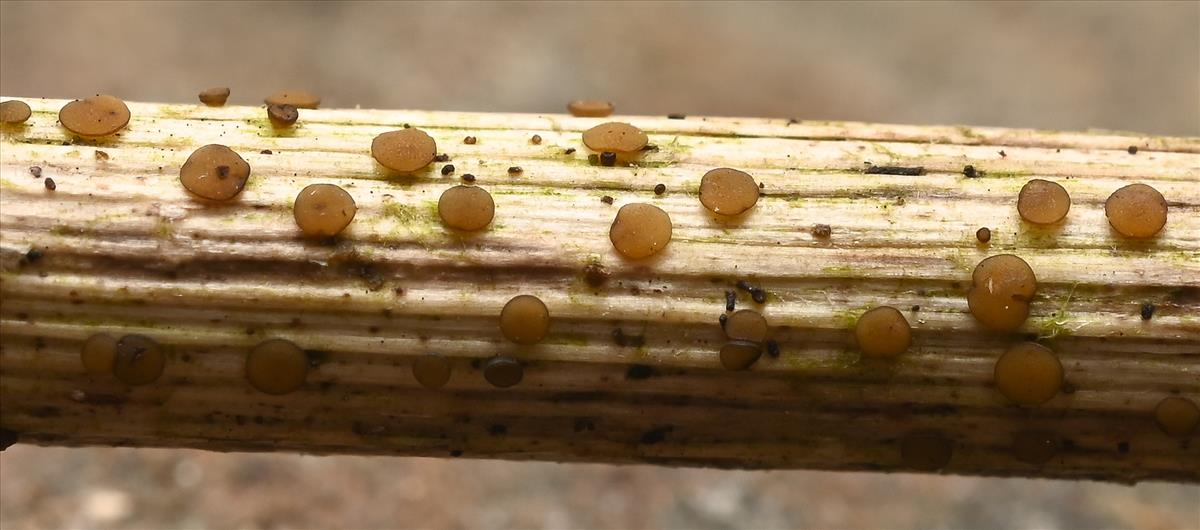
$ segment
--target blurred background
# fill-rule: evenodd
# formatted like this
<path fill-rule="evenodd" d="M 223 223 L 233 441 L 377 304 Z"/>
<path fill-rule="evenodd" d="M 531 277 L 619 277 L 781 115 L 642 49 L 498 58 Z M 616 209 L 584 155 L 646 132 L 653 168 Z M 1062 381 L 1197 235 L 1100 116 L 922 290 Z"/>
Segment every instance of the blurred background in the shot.
<path fill-rule="evenodd" d="M 135 101 L 196 102 L 196 93 L 211 86 L 231 86 L 231 104 L 254 104 L 279 88 L 307 88 L 324 96 L 323 106 L 560 113 L 569 99 L 595 96 L 615 101 L 619 113 L 676 113 L 1070 129 L 1097 128 L 1200 137 L 1200 2 L 940 3 L 428 3 L 0 2 L 0 93 L 6 96 L 73 98 L 105 91 Z M 207 453 L 187 450 L 65 449 L 16 445 L 0 455 L 0 527 L 5 528 L 525 528 L 1115 528 L 1200 529 L 1200 486 L 1150 483 L 1133 487 L 1086 482 L 815 472 L 753 472 L 486 461 Z"/>

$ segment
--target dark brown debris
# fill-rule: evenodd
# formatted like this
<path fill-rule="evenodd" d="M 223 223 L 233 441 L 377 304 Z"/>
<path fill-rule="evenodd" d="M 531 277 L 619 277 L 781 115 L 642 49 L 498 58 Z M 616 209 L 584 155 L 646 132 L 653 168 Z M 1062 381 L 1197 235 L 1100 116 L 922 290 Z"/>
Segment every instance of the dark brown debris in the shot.
<path fill-rule="evenodd" d="M 655 195 L 661 195 L 665 193 L 666 189 L 666 188 L 665 184 L 661 183 L 660 183 L 655 186 L 654 191 Z"/>
<path fill-rule="evenodd" d="M 924 168 L 920 166 L 909 167 L 903 166 L 880 166 L 870 165 L 865 171 L 866 174 L 883 174 L 890 175 L 913 176 L 924 175 Z"/>
<path fill-rule="evenodd" d="M 464 144 L 471 145 L 475 145 L 477 142 L 477 138 L 474 136 L 466 136 L 463 141 Z"/>
<path fill-rule="evenodd" d="M 455 170 L 455 166 L 451 164 L 445 164 L 441 169 L 441 174 L 444 176 L 452 174 Z"/>
<path fill-rule="evenodd" d="M 56 190 L 56 185 L 55 181 L 51 178 L 44 178 L 44 185 L 46 189 L 52 191 Z"/>
<path fill-rule="evenodd" d="M 813 237 L 824 239 L 831 237 L 832 229 L 830 225 L 826 224 L 815 224 L 810 231 Z"/>
<path fill-rule="evenodd" d="M 614 203 L 614 198 L 610 196 L 606 195 L 601 197 L 601 202 L 610 205 Z"/>
<path fill-rule="evenodd" d="M 602 166 L 610 167 L 615 165 L 616 160 L 616 156 L 615 152 L 604 152 L 600 154 L 599 160 Z"/>

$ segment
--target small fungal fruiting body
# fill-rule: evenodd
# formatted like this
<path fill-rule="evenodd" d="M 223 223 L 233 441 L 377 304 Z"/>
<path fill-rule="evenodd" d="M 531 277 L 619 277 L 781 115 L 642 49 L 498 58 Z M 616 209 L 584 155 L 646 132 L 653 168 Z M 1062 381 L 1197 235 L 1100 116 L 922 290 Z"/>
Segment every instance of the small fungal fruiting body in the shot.
<path fill-rule="evenodd" d="M 1140 311 L 1140 315 L 1142 320 L 1147 321 L 1152 319 L 1156 308 L 1154 304 L 1150 303 L 1146 303 L 1141 306 Z"/>
<path fill-rule="evenodd" d="M 56 185 L 55 181 L 51 178 L 44 178 L 44 186 L 46 190 L 52 191 L 56 190 Z"/>
<path fill-rule="evenodd" d="M 584 145 L 594 152 L 601 153 L 609 152 L 619 159 L 626 162 L 636 159 L 648 142 L 648 136 L 640 129 L 627 123 L 615 122 L 607 122 L 589 129 L 582 134 Z"/>
<path fill-rule="evenodd" d="M 264 101 L 267 105 L 289 105 L 297 108 L 312 109 L 317 109 L 321 101 L 320 97 L 310 92 L 302 90 L 282 90 L 267 97 Z"/>
<path fill-rule="evenodd" d="M 659 183 L 654 187 L 654 191 L 655 195 L 662 195 L 666 192 L 666 187 L 664 183 Z"/>
<path fill-rule="evenodd" d="M 112 374 L 114 369 L 117 352 L 117 339 L 105 333 L 91 335 L 84 343 L 81 350 L 81 362 L 86 372 L 97 375 Z"/>
<path fill-rule="evenodd" d="M 1127 148 L 1127 151 L 1130 155 L 1134 155 L 1138 153 L 1139 148 L 1134 145 L 1132 145 Z"/>
<path fill-rule="evenodd" d="M 630 259 L 644 259 L 656 254 L 666 248 L 672 238 L 672 223 L 668 214 L 658 207 L 643 203 L 633 203 L 620 207 L 610 228 L 610 239 L 618 253 Z"/>
<path fill-rule="evenodd" d="M 758 311 L 744 309 L 729 314 L 724 326 L 724 330 L 729 339 L 760 343 L 766 340 L 769 328 L 766 320 Z"/>
<path fill-rule="evenodd" d="M 185 189 L 197 196 L 214 201 L 230 200 L 242 191 L 251 173 L 251 169 L 248 163 L 234 151 L 224 145 L 210 144 L 198 149 L 190 155 L 180 169 L 180 180 Z"/>
<path fill-rule="evenodd" d="M 438 201 L 438 209 L 439 215 L 444 225 L 452 229 L 470 232 L 481 230 L 490 224 L 494 216 L 495 206 L 492 196 L 487 191 L 475 186 L 458 185 L 450 188 L 443 192 Z"/>
<path fill-rule="evenodd" d="M 517 175 L 521 174 L 523 171 L 522 167 L 517 166 L 510 166 L 507 171 L 509 175 Z"/>
<path fill-rule="evenodd" d="M 901 458 L 905 465 L 916 470 L 929 471 L 939 470 L 949 465 L 953 452 L 953 443 L 940 433 L 932 432 L 916 432 L 906 435 L 901 442 Z"/>
<path fill-rule="evenodd" d="M 214 107 L 224 106 L 230 94 L 230 89 L 227 87 L 215 87 L 204 90 L 197 95 L 200 102 L 206 105 Z"/>
<path fill-rule="evenodd" d="M 980 176 L 981 172 L 978 172 L 973 165 L 965 165 L 961 173 L 967 178 L 976 178 Z"/>
<path fill-rule="evenodd" d="M 612 114 L 614 110 L 614 105 L 609 102 L 601 100 L 576 100 L 568 103 L 567 108 L 571 115 L 577 117 L 606 117 Z"/>
<path fill-rule="evenodd" d="M 486 380 L 495 387 L 502 388 L 506 388 L 511 387 L 519 383 L 523 378 L 523 367 L 520 361 L 510 357 L 502 356 L 490 358 L 483 367 L 483 373 Z"/>
<path fill-rule="evenodd" d="M 1062 364 L 1052 350 L 1035 343 L 1021 343 L 1006 351 L 997 361 L 994 370 L 994 381 L 999 392 L 1015 404 L 1027 406 L 1040 405 L 1052 399 L 1062 388 L 1064 381 L 1064 370 Z"/>
<path fill-rule="evenodd" d="M 540 145 L 542 142 L 542 137 L 536 134 L 531 137 L 530 142 L 535 145 Z"/>
<path fill-rule="evenodd" d="M 897 356 L 905 352 L 911 344 L 911 328 L 906 319 L 900 311 L 890 306 L 881 306 L 872 309 L 860 316 L 855 327 L 855 335 L 858 345 L 864 356 L 874 358 L 889 358 Z"/>
<path fill-rule="evenodd" d="M 613 204 L 615 199 L 611 196 L 607 195 L 603 195 L 600 199 L 602 203 L 609 205 Z"/>
<path fill-rule="evenodd" d="M 1160 401 L 1155 408 L 1154 413 L 1155 422 L 1164 433 L 1174 437 L 1186 437 L 1193 433 L 1200 424 L 1200 408 L 1190 399 L 1177 396 L 1171 396 Z"/>
<path fill-rule="evenodd" d="M 283 129 L 292 127 L 298 119 L 299 113 L 296 106 L 285 104 L 269 104 L 266 109 L 268 120 L 274 128 Z"/>
<path fill-rule="evenodd" d="M 720 215 L 731 216 L 740 214 L 750 209 L 756 204 L 760 194 L 760 189 L 751 176 L 744 172 L 729 168 L 717 168 L 707 172 L 702 178 L 699 190 L 699 200 L 708 210 Z"/>
<path fill-rule="evenodd" d="M 736 302 L 736 293 L 733 291 L 725 291 L 724 295 L 726 303 L 726 311 L 731 312 L 735 310 Z"/>
<path fill-rule="evenodd" d="M 454 173 L 456 169 L 454 165 L 450 164 L 445 164 L 441 169 L 441 173 L 444 177 Z"/>
<path fill-rule="evenodd" d="M 761 356 L 762 350 L 762 344 L 755 342 L 737 340 L 733 340 L 726 343 L 721 349 L 719 353 L 719 358 L 723 367 L 728 370 L 743 370 L 748 368 L 754 364 Z"/>
<path fill-rule="evenodd" d="M 119 380 L 131 386 L 145 385 L 153 382 L 161 376 L 165 366 L 165 355 L 158 343 L 148 337 L 140 335 L 126 335 L 117 341 L 113 369 L 114 376 Z"/>
<path fill-rule="evenodd" d="M 293 212 L 296 223 L 305 235 L 313 237 L 328 237 L 336 235 L 343 231 L 353 219 L 357 211 L 357 207 L 353 198 L 344 189 L 332 184 L 313 184 L 304 188 L 298 195 L 294 203 Z"/>
<path fill-rule="evenodd" d="M 1058 183 L 1041 179 L 1033 179 L 1026 183 L 1019 193 L 1017 206 L 1020 216 L 1028 222 L 1043 225 L 1056 223 L 1065 218 L 1069 211 L 1071 204 L 1071 200 L 1067 191 Z"/>
<path fill-rule="evenodd" d="M 463 141 L 464 144 L 471 145 L 475 145 L 477 142 L 477 138 L 474 136 L 466 136 Z"/>
<path fill-rule="evenodd" d="M 980 244 L 985 244 L 990 242 L 991 236 L 991 232 L 989 228 L 985 227 L 980 227 L 976 233 L 976 237 Z"/>
<path fill-rule="evenodd" d="M 1105 202 L 1105 212 L 1110 225 L 1123 236 L 1131 238 L 1146 238 L 1153 237 L 1161 231 L 1167 221 L 1168 205 L 1163 195 L 1151 186 L 1138 183 L 1123 187 L 1114 192 Z"/>
<path fill-rule="evenodd" d="M 547 306 L 538 298 L 531 295 L 519 295 L 508 301 L 503 308 L 500 314 L 500 328 L 503 335 L 509 340 L 518 344 L 528 345 L 537 343 L 543 340 L 549 331 L 550 323 L 550 316 Z"/>
<path fill-rule="evenodd" d="M 475 175 L 468 173 L 467 174 L 463 174 L 461 178 L 463 182 L 470 183 L 474 183 L 477 179 Z"/>
<path fill-rule="evenodd" d="M 832 229 L 830 225 L 826 224 L 815 224 L 810 230 L 811 235 L 816 238 L 821 239 L 827 239 L 831 237 Z"/>
<path fill-rule="evenodd" d="M 428 389 L 437 389 L 443 387 L 449 380 L 451 373 L 451 366 L 449 361 L 444 357 L 436 353 L 431 352 L 424 355 L 415 360 L 412 365 L 412 374 L 419 384 Z"/>
<path fill-rule="evenodd" d="M 975 269 L 972 276 L 973 283 L 968 295 L 968 306 L 975 319 L 986 328 L 998 331 L 1011 331 L 1020 327 L 1028 317 L 1031 301 L 1038 288 L 1033 270 L 1023 259 L 1011 254 L 1003 254 L 989 257 L 981 261 Z"/>
<path fill-rule="evenodd" d="M 1051 433 L 1040 431 L 1020 431 L 1013 436 L 1012 448 L 1013 456 L 1018 460 L 1033 465 L 1041 465 L 1049 461 L 1058 452 L 1060 444 L 1058 437 Z"/>
<path fill-rule="evenodd" d="M 11 125 L 21 124 L 28 120 L 31 116 L 32 111 L 28 104 L 19 100 L 9 100 L 0 103 L 0 123 Z"/>
<path fill-rule="evenodd" d="M 371 154 L 381 165 L 391 170 L 405 173 L 412 172 L 425 168 L 435 159 L 437 149 L 435 140 L 422 130 L 415 128 L 409 128 L 386 132 L 375 137 L 371 146 Z"/>
<path fill-rule="evenodd" d="M 113 96 L 107 95 L 96 95 L 85 99 L 72 101 L 63 106 L 59 114 L 59 121 L 65 128 L 79 136 L 88 137 L 102 137 L 111 135 L 123 129 L 129 122 L 131 115 L 129 109 L 123 101 Z"/>
<path fill-rule="evenodd" d="M 249 352 L 245 361 L 245 374 L 250 385 L 258 391 L 273 395 L 283 395 L 293 392 L 301 387 L 305 381 L 309 367 L 309 362 L 305 352 L 292 342 L 284 339 L 270 339 L 261 343 Z"/>
<path fill-rule="evenodd" d="M 37 178 L 41 178 L 43 170 L 40 166 L 30 166 L 29 171 L 32 177 Z"/>

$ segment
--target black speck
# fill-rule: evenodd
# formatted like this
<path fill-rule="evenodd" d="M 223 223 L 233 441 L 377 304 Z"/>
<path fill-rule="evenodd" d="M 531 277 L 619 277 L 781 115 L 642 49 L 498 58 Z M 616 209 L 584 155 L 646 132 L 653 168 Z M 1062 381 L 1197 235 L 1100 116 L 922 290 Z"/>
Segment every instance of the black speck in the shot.
<path fill-rule="evenodd" d="M 26 253 L 25 258 L 28 263 L 33 263 L 39 260 L 44 256 L 44 252 L 36 248 L 32 248 Z"/>
<path fill-rule="evenodd" d="M 457 450 L 451 450 L 449 453 L 451 457 L 459 457 L 463 454 L 463 450 L 459 450 L 455 449 Z"/>
<path fill-rule="evenodd" d="M 542 142 L 542 137 L 536 134 L 532 136 L 530 140 L 532 144 L 536 145 L 540 145 Z"/>
<path fill-rule="evenodd" d="M 445 164 L 441 169 L 441 174 L 444 176 L 452 174 L 455 170 L 455 166 L 451 164 Z"/>
<path fill-rule="evenodd" d="M 264 149 L 260 151 L 261 154 L 270 155 L 274 153 L 269 149 Z"/>
<path fill-rule="evenodd" d="M 309 362 L 310 367 L 316 368 L 328 361 L 329 355 L 328 351 L 316 350 L 304 350 Z"/>
<path fill-rule="evenodd" d="M 434 159 L 435 162 L 445 162 L 450 161 L 450 156 L 447 154 L 443 153 L 435 156 Z"/>
<path fill-rule="evenodd" d="M 752 290 L 751 295 L 752 299 L 757 303 L 761 304 L 765 303 L 767 298 L 767 294 L 765 290 L 757 289 L 753 291 Z"/>
<path fill-rule="evenodd" d="M 729 317 L 725 314 L 721 314 L 718 318 L 719 324 L 723 329 L 726 325 L 728 318 Z"/>
<path fill-rule="evenodd" d="M 39 166 L 32 166 L 28 168 L 30 173 L 34 178 L 40 178 L 42 175 L 42 168 Z"/>
<path fill-rule="evenodd" d="M 733 291 L 725 291 L 726 311 L 730 312 L 734 311 L 736 304 L 736 293 Z"/>
<path fill-rule="evenodd" d="M 466 136 L 463 141 L 465 145 L 466 144 L 469 145 L 473 145 L 477 143 L 477 138 L 473 136 Z"/>
<path fill-rule="evenodd" d="M 507 172 L 511 175 L 516 175 L 520 174 L 524 171 L 521 167 L 517 166 L 512 166 L 508 168 Z"/>
<path fill-rule="evenodd" d="M 673 114 L 668 114 L 668 119 L 681 120 L 686 118 L 686 115 L 679 113 L 671 113 Z"/>
<path fill-rule="evenodd" d="M 606 195 L 601 197 L 601 202 L 606 203 L 604 204 L 612 205 L 614 202 L 614 198 Z"/>
<path fill-rule="evenodd" d="M 564 150 L 564 154 L 570 155 L 576 152 L 576 148 L 568 148 Z"/>
<path fill-rule="evenodd" d="M 963 175 L 968 178 L 976 178 L 980 176 L 980 172 L 977 172 L 973 165 L 965 165 L 962 171 Z"/>
<path fill-rule="evenodd" d="M 672 431 L 672 427 L 668 426 L 661 427 L 656 427 L 644 433 L 640 439 L 640 443 L 647 445 L 652 445 L 664 441 L 667 434 Z"/>
<path fill-rule="evenodd" d="M 56 190 L 56 185 L 55 181 L 51 178 L 48 177 L 44 179 L 44 185 L 46 189 L 52 191 Z"/>
<path fill-rule="evenodd" d="M 644 380 L 657 375 L 657 371 L 652 366 L 641 364 L 631 364 L 627 370 L 625 377 L 626 379 L 635 380 Z"/>
<path fill-rule="evenodd" d="M 1005 151 L 1003 150 L 1001 150 L 997 153 L 1002 157 L 1006 157 L 1007 155 Z"/>
<path fill-rule="evenodd" d="M 778 358 L 780 354 L 780 347 L 777 341 L 773 339 L 767 341 L 766 345 L 766 349 L 769 356 L 773 358 Z"/>
<path fill-rule="evenodd" d="M 476 181 L 476 177 L 472 174 L 466 174 L 462 175 L 462 177 L 463 182 L 468 182 L 468 183 Z"/>
<path fill-rule="evenodd" d="M 1117 449 L 1118 453 L 1123 454 L 1128 454 L 1130 451 L 1130 445 L 1128 441 L 1122 441 L 1117 444 Z"/>
<path fill-rule="evenodd" d="M 1134 145 L 1132 145 L 1127 148 L 1127 152 L 1131 155 L 1135 155 L 1138 151 L 1138 147 Z"/>
<path fill-rule="evenodd" d="M 832 230 L 830 225 L 826 224 L 815 224 L 811 229 L 811 233 L 814 237 L 824 239 L 831 237 Z"/>
<path fill-rule="evenodd" d="M 911 307 L 911 311 L 914 312 L 919 312 L 921 308 L 920 305 L 914 305 L 912 306 Z"/>
<path fill-rule="evenodd" d="M 616 154 L 613 152 L 604 152 L 600 154 L 599 159 L 602 166 L 610 167 L 615 165 L 616 159 Z"/>
<path fill-rule="evenodd" d="M 665 193 L 666 189 L 666 188 L 665 184 L 661 183 L 660 183 L 655 186 L 654 191 L 655 195 L 661 195 Z"/>
<path fill-rule="evenodd" d="M 1142 320 L 1147 321 L 1152 318 L 1156 308 L 1154 304 L 1150 303 L 1144 303 L 1141 307 L 1140 312 Z"/>

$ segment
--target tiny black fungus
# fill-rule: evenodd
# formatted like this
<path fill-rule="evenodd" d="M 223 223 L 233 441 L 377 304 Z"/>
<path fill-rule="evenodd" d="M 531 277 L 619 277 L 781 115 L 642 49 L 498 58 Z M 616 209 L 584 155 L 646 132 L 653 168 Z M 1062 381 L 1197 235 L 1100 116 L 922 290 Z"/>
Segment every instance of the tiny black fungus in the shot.
<path fill-rule="evenodd" d="M 520 174 L 524 171 L 521 167 L 517 166 L 512 166 L 508 168 L 507 172 L 511 175 L 516 175 Z"/>
<path fill-rule="evenodd" d="M 542 137 L 539 135 L 535 134 L 531 137 L 530 142 L 535 145 L 540 145 L 542 142 Z"/>
<path fill-rule="evenodd" d="M 476 182 L 477 179 L 475 175 L 471 174 L 467 173 L 469 174 L 463 174 L 461 178 L 464 182 L 466 182 L 471 183 Z"/>
<path fill-rule="evenodd" d="M 599 159 L 602 166 L 610 167 L 615 165 L 616 159 L 616 153 L 614 152 L 605 151 L 600 154 Z"/>
<path fill-rule="evenodd" d="M 264 154 L 269 155 L 274 154 L 272 153 L 274 152 L 269 149 L 264 149 L 260 151 L 260 154 Z"/>
<path fill-rule="evenodd" d="M 771 339 L 766 342 L 766 347 L 767 353 L 770 357 L 774 358 L 778 358 L 780 355 L 780 345 L 775 339 Z"/>
<path fill-rule="evenodd" d="M 434 157 L 434 161 L 437 162 L 446 162 L 450 161 L 451 157 L 447 154 L 443 153 L 442 154 L 438 154 Z"/>
<path fill-rule="evenodd" d="M 1137 154 L 1138 152 L 1138 147 L 1134 145 L 1132 145 L 1127 148 L 1127 152 L 1132 155 Z"/>
<path fill-rule="evenodd" d="M 1001 150 L 997 153 L 1002 157 L 1006 157 L 1007 155 L 1005 151 L 1003 150 Z"/>
<path fill-rule="evenodd" d="M 979 177 L 981 172 L 977 172 L 976 168 L 972 165 L 965 165 L 962 171 L 963 175 L 968 178 L 975 178 Z"/>
<path fill-rule="evenodd" d="M 477 143 L 477 138 L 473 136 L 466 136 L 463 141 L 463 143 L 469 145 L 473 145 Z"/>
<path fill-rule="evenodd" d="M 976 234 L 977 240 L 981 243 L 988 243 L 991 238 L 991 232 L 989 228 L 985 227 L 982 227 L 977 230 Z"/>
<path fill-rule="evenodd" d="M 29 169 L 30 174 L 35 178 L 40 178 L 42 175 L 42 168 L 39 166 L 30 166 Z"/>
<path fill-rule="evenodd" d="M 610 196 L 606 195 L 601 197 L 600 201 L 606 204 L 611 205 L 614 203 L 614 198 Z"/>
<path fill-rule="evenodd" d="M 569 154 L 573 154 L 576 152 L 576 148 L 575 148 L 571 147 L 573 148 L 568 148 L 564 150 L 564 154 L 571 155 Z"/>
<path fill-rule="evenodd" d="M 41 259 L 44 255 L 43 251 L 35 248 L 31 248 L 25 255 L 25 260 L 29 263 L 33 263 Z"/>
<path fill-rule="evenodd" d="M 736 303 L 736 293 L 733 291 L 725 291 L 726 311 L 730 312 L 734 311 Z"/>
<path fill-rule="evenodd" d="M 1130 443 L 1127 441 L 1120 441 L 1117 445 L 1117 449 L 1118 453 L 1123 454 L 1128 454 L 1130 451 Z"/>
<path fill-rule="evenodd" d="M 52 191 L 56 190 L 56 185 L 55 181 L 51 178 L 48 177 L 44 179 L 44 185 L 46 189 Z"/>
<path fill-rule="evenodd" d="M 596 287 L 602 286 L 607 280 L 610 274 L 603 266 L 598 263 L 588 263 L 584 269 L 584 280 L 589 286 Z"/>
<path fill-rule="evenodd" d="M 866 174 L 880 174 L 891 175 L 914 176 L 919 176 L 924 174 L 924 168 L 920 166 L 911 167 L 897 166 L 880 166 L 870 165 L 865 171 Z"/>
<path fill-rule="evenodd" d="M 655 186 L 654 191 L 655 195 L 661 195 L 666 192 L 666 187 L 664 183 L 660 183 Z"/>
<path fill-rule="evenodd" d="M 816 224 L 811 228 L 810 232 L 814 237 L 824 239 L 831 237 L 832 230 L 830 225 L 826 224 Z"/>
<path fill-rule="evenodd" d="M 643 364 L 631 364 L 627 370 L 625 377 L 626 379 L 635 380 L 642 380 L 647 379 L 657 374 L 657 371 L 651 366 Z"/>
<path fill-rule="evenodd" d="M 451 175 L 455 170 L 455 166 L 451 164 L 447 164 L 442 167 L 440 171 L 443 176 Z"/>
<path fill-rule="evenodd" d="M 914 305 L 909 309 L 913 312 L 918 312 L 921 310 L 921 306 L 919 305 Z"/>
<path fill-rule="evenodd" d="M 723 329 L 726 327 L 728 320 L 728 315 L 726 314 L 723 314 L 719 315 L 718 320 L 720 325 Z"/>
<path fill-rule="evenodd" d="M 1154 304 L 1150 303 L 1145 303 L 1141 306 L 1140 313 L 1142 320 L 1147 321 L 1152 319 L 1154 313 L 1156 308 Z"/>
<path fill-rule="evenodd" d="M 642 434 L 640 438 L 640 443 L 646 445 L 651 445 L 659 443 L 665 440 L 667 434 L 673 430 L 671 426 L 664 426 L 660 427 L 656 427 Z"/>
<path fill-rule="evenodd" d="M 767 300 L 767 294 L 765 290 L 761 289 L 756 289 L 751 292 L 751 296 L 753 301 L 759 304 L 764 304 Z"/>
<path fill-rule="evenodd" d="M 18 442 L 18 435 L 16 432 L 6 429 L 0 429 L 0 451 L 5 450 Z"/>

